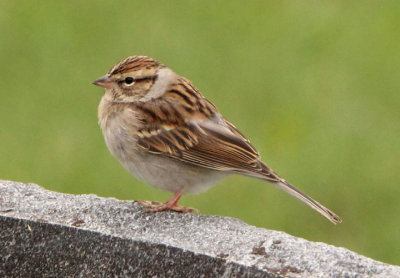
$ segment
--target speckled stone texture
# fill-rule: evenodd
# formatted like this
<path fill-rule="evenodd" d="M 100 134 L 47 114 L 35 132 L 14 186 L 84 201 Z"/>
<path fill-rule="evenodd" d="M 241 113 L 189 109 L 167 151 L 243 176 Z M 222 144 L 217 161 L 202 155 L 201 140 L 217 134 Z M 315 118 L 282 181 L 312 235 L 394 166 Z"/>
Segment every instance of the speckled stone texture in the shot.
<path fill-rule="evenodd" d="M 101 198 L 95 195 L 70 195 L 48 191 L 35 184 L 26 184 L 0 180 L 0 277 L 255 277 L 400 277 L 400 267 L 390 265 L 372 260 L 345 249 L 332 246 L 322 243 L 311 242 L 280 232 L 262 229 L 250 226 L 236 219 L 217 216 L 206 216 L 168 212 L 156 213 L 149 213 L 132 201 L 121 201 L 111 198 Z"/>

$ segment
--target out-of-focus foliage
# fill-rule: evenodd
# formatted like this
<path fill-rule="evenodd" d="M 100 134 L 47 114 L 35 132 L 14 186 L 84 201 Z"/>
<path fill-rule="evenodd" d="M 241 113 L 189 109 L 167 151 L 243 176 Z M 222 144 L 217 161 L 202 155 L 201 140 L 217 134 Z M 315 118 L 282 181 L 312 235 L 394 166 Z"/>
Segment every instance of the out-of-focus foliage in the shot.
<path fill-rule="evenodd" d="M 343 223 L 335 226 L 304 205 L 264 182 L 238 176 L 229 178 L 203 195 L 183 197 L 182 204 L 197 207 L 202 213 L 233 216 L 257 226 L 280 230 L 315 241 L 322 241 L 348 248 L 375 259 L 397 264 L 400 260 L 400 9 L 398 1 L 211 1 L 0 1 L 0 178 L 41 184 L 48 189 L 75 194 L 92 193 L 124 199 L 166 200 L 170 194 L 149 187 L 133 179 L 108 152 L 97 124 L 97 106 L 103 90 L 90 84 L 93 80 L 106 73 L 111 66 L 128 55 L 143 54 L 156 58 L 193 82 L 256 146 L 267 163 L 283 177 L 342 216 Z"/>

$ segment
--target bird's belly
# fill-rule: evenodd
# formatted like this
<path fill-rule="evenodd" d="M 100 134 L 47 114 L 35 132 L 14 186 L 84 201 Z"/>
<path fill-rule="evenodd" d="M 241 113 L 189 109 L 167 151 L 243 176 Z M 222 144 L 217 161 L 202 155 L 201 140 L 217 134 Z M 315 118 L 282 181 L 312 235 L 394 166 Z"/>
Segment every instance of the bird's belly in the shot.
<path fill-rule="evenodd" d="M 141 154 L 139 151 L 136 155 L 135 159 L 121 160 L 122 165 L 137 178 L 154 187 L 171 192 L 176 192 L 182 189 L 184 193 L 191 193 L 193 194 L 205 191 L 211 187 L 222 178 L 227 175 L 224 173 L 198 167 L 166 157 L 154 154 Z"/>
<path fill-rule="evenodd" d="M 110 128 L 108 134 L 104 134 L 106 143 L 111 153 L 119 160 L 123 167 L 138 179 L 156 188 L 172 192 L 183 190 L 184 193 L 193 194 L 205 191 L 211 187 L 222 178 L 228 175 L 228 173 L 221 172 L 198 166 L 196 166 L 171 158 L 156 154 L 147 153 L 136 146 L 136 141 L 132 140 L 132 136 L 125 134 L 123 129 L 119 127 Z"/>

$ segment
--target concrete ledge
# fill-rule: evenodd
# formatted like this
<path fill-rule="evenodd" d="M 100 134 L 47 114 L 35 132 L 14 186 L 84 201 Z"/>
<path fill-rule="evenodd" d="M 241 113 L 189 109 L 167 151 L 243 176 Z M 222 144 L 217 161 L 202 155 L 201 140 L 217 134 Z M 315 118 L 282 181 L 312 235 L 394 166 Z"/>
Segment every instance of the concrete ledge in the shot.
<path fill-rule="evenodd" d="M 310 242 L 281 232 L 262 229 L 250 226 L 236 219 L 216 216 L 204 216 L 166 212 L 158 213 L 147 213 L 134 202 L 99 197 L 94 195 L 69 195 L 48 191 L 35 184 L 26 184 L 0 180 L 0 277 L 70 277 L 74 276 L 89 277 L 99 276 L 132 277 L 332 277 L 400 277 L 400 268 L 372 260 L 345 249 L 321 243 Z"/>

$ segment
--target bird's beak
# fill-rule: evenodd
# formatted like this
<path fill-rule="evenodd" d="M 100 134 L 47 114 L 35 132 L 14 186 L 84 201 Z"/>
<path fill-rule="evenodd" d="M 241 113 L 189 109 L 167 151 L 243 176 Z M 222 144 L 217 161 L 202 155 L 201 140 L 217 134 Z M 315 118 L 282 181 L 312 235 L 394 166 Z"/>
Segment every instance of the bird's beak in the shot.
<path fill-rule="evenodd" d="M 103 76 L 93 82 L 94 85 L 100 86 L 104 88 L 111 88 L 112 86 L 112 80 L 108 77 L 110 76 L 106 75 L 104 76 Z"/>

